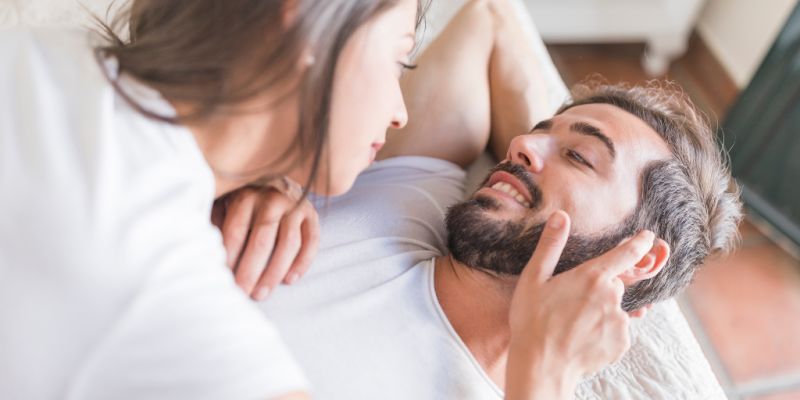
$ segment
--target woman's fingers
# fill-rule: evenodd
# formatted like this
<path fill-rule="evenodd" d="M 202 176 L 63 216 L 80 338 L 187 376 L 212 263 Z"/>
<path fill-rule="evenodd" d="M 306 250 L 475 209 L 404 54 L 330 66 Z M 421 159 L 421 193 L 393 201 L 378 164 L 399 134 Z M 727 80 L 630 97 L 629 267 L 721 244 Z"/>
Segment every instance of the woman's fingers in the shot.
<path fill-rule="evenodd" d="M 223 234 L 223 242 L 228 253 L 227 265 L 234 270 L 235 280 L 245 293 L 257 300 L 264 300 L 274 288 L 283 281 L 290 284 L 295 282 L 306 272 L 317 253 L 320 239 L 318 213 L 307 199 L 302 198 L 302 189 L 292 182 L 285 180 L 286 192 L 275 188 L 265 189 L 245 188 L 231 194 L 225 203 L 226 209 L 216 209 L 215 219 Z"/>
<path fill-rule="evenodd" d="M 235 271 L 235 281 L 243 289 L 245 293 L 256 299 L 260 297 L 266 297 L 267 293 L 259 293 L 254 290 L 262 275 L 273 252 L 285 204 L 274 199 L 268 192 L 259 204 L 258 209 L 246 247 Z M 263 287 L 258 288 L 263 291 Z"/>
<path fill-rule="evenodd" d="M 232 270 L 234 270 L 240 255 L 247 241 L 250 230 L 255 205 L 258 197 L 256 192 L 248 189 L 242 189 L 233 195 L 226 206 L 224 221 L 221 227 L 221 231 L 223 238 L 223 244 L 227 252 L 227 256 L 226 265 Z"/>
<path fill-rule="evenodd" d="M 286 284 L 294 284 L 307 271 L 316 255 L 319 248 L 320 240 L 320 233 L 318 216 L 315 210 L 311 207 L 309 212 L 306 213 L 305 218 L 301 226 L 302 242 L 301 248 L 284 280 Z"/>
<path fill-rule="evenodd" d="M 257 284 L 252 297 L 256 300 L 260 301 L 265 299 L 284 278 L 300 250 L 302 241 L 301 228 L 302 218 L 295 214 L 291 214 L 287 217 L 283 218 L 278 229 L 278 236 L 275 245 L 275 250 Z"/>
<path fill-rule="evenodd" d="M 226 207 L 225 203 L 227 199 L 223 195 L 223 198 L 217 199 L 212 206 L 211 219 L 212 224 L 222 231 L 224 223 L 226 211 Z"/>

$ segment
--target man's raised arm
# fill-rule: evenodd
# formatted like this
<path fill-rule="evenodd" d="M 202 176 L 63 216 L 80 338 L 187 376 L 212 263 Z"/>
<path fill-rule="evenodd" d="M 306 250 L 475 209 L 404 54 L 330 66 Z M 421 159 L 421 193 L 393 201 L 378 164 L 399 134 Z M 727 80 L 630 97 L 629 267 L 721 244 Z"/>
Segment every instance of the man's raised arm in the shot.
<path fill-rule="evenodd" d="M 537 122 L 550 116 L 551 111 L 544 82 L 535 57 L 514 13 L 513 7 L 505 0 L 472 0 L 459 11 L 445 29 L 416 61 L 417 69 L 408 72 L 401 81 L 409 114 L 409 123 L 404 129 L 387 133 L 387 143 L 377 159 L 408 155 L 435 157 L 453 162 L 463 167 L 470 165 L 489 144 L 495 156 L 503 160 L 512 137 L 527 133 Z"/>
<path fill-rule="evenodd" d="M 491 135 L 489 141 L 489 147 L 496 159 L 501 161 L 506 158 L 506 154 L 513 138 L 530 132 L 537 123 L 552 116 L 553 112 L 539 64 L 519 23 L 512 6 L 507 0 L 493 0 L 492 5 L 493 15 L 496 27 L 495 41 L 489 67 L 489 77 L 491 96 Z"/>

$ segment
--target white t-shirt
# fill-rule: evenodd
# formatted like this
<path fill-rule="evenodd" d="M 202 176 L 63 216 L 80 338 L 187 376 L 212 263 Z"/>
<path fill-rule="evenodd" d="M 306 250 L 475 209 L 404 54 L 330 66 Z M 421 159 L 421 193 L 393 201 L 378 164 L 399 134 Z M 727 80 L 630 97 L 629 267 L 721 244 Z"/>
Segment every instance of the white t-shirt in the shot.
<path fill-rule="evenodd" d="M 306 275 L 292 287 L 281 286 L 260 307 L 278 327 L 289 346 L 308 375 L 315 399 L 402 399 L 429 400 L 448 399 L 501 399 L 503 394 L 482 369 L 451 326 L 437 301 L 433 284 L 433 258 L 446 254 L 443 218 L 447 207 L 464 196 L 465 172 L 456 165 L 438 159 L 419 157 L 400 157 L 375 163 L 359 176 L 353 188 L 345 195 L 330 199 L 328 206 L 320 199 L 317 209 L 321 218 L 322 240 L 319 254 Z"/>
<path fill-rule="evenodd" d="M 307 388 L 306 380 L 277 331 L 234 284 L 231 273 L 224 266 L 225 253 L 218 230 L 208 222 L 214 194 L 214 178 L 189 130 L 143 117 L 116 93 L 105 78 L 90 48 L 87 32 L 56 30 L 16 30 L 0 31 L 0 311 L 0 398 L 7 399 L 264 399 Z M 158 94 L 123 75 L 119 83 L 150 109 L 167 114 L 174 111 Z"/>
<path fill-rule="evenodd" d="M 404 399 L 427 400 L 454 399 L 500 399 L 503 394 L 484 372 L 452 328 L 438 303 L 433 284 L 433 258 L 445 254 L 444 212 L 449 205 L 464 198 L 465 173 L 457 166 L 441 160 L 421 157 L 401 157 L 378 162 L 361 174 L 352 190 L 343 196 L 331 199 L 327 208 L 322 200 L 316 205 L 321 217 L 322 239 L 320 253 L 306 275 L 293 286 L 281 286 L 260 306 L 276 324 L 306 372 L 317 399 Z M 724 394 L 675 302 L 666 302 L 653 308 L 647 318 L 631 320 L 631 349 L 622 360 L 592 375 L 581 378 L 576 388 L 576 399 L 724 399 Z M 493 163 L 486 157 L 477 168 L 488 170 Z M 469 180 L 483 174 L 471 170 Z M 468 193 L 473 192 L 472 181 Z"/>

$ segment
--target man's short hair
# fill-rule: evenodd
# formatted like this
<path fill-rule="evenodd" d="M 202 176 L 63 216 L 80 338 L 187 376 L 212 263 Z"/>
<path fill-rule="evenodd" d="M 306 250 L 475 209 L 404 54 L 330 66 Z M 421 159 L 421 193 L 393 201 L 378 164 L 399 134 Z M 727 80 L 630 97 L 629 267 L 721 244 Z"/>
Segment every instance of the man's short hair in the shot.
<path fill-rule="evenodd" d="M 632 217 L 635 231 L 650 230 L 670 245 L 671 253 L 668 262 L 655 277 L 641 281 L 627 289 L 623 309 L 632 310 L 673 297 L 686 288 L 691 282 L 697 269 L 711 255 L 728 253 L 738 241 L 738 225 L 743 217 L 738 186 L 732 178 L 727 163 L 727 157 L 705 117 L 675 84 L 652 82 L 646 86 L 608 85 L 593 81 L 576 85 L 571 90 L 571 99 L 558 110 L 557 115 L 579 105 L 596 104 L 610 104 L 631 113 L 649 125 L 667 144 L 672 154 L 672 159 L 651 162 L 642 172 L 640 197 Z"/>

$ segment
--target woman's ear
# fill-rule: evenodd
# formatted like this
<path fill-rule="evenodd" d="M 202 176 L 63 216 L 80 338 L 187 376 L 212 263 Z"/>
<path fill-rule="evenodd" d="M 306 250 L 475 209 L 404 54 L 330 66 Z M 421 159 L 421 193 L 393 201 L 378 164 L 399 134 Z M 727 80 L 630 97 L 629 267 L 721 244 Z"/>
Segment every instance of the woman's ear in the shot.
<path fill-rule="evenodd" d="M 629 269 L 618 276 L 626 286 L 630 286 L 640 281 L 654 277 L 666 264 L 670 254 L 670 247 L 663 239 L 656 238 L 651 249 L 646 253 L 642 259 Z"/>

